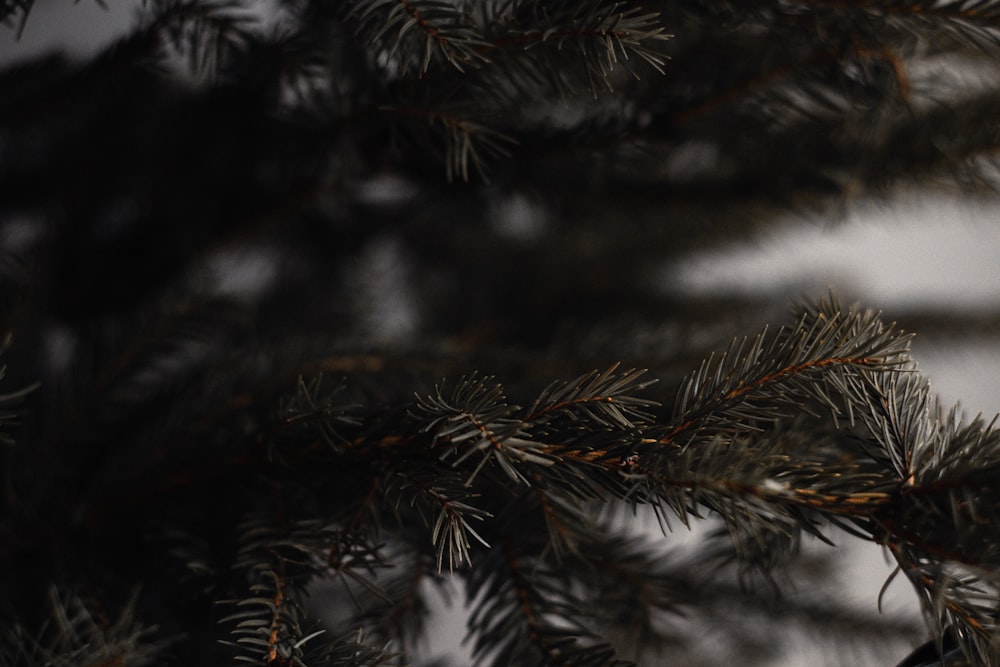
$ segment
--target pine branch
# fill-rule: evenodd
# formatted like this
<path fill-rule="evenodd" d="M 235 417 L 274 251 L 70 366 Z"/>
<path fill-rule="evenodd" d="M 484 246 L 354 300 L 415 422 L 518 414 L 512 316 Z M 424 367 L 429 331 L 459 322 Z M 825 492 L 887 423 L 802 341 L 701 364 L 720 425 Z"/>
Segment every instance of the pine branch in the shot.
<path fill-rule="evenodd" d="M 343 420 L 336 411 L 317 409 L 309 391 L 302 415 L 310 420 L 338 420 L 356 434 L 325 438 L 333 453 L 365 461 L 385 476 L 386 492 L 401 521 L 411 508 L 429 532 L 440 569 L 447 553 L 449 569 L 472 562 L 472 543 L 504 544 L 513 510 L 491 499 L 499 488 L 517 489 L 521 527 L 535 521 L 547 527 L 545 553 L 576 554 L 589 529 L 581 507 L 613 496 L 669 510 L 685 522 L 705 508 L 724 519 L 739 562 L 767 574 L 788 562 L 802 530 L 823 538 L 823 520 L 842 526 L 859 536 L 888 545 L 916 586 L 943 601 L 948 621 L 980 638 L 990 633 L 987 610 L 978 604 L 977 586 L 992 586 L 991 579 L 970 573 L 941 580 L 943 563 L 986 572 L 997 559 L 984 533 L 1000 520 L 978 495 L 995 489 L 991 464 L 1000 458 L 997 432 L 983 423 L 943 425 L 929 406 L 928 389 L 908 359 L 908 335 L 882 323 L 877 314 L 826 302 L 806 309 L 794 327 L 736 342 L 680 385 L 672 419 L 662 424 L 652 412 L 655 402 L 631 394 L 649 386 L 636 371 L 591 373 L 546 387 L 528 410 L 508 402 L 499 383 L 475 375 L 461 380 L 447 396 L 440 386 L 432 396 L 418 396 L 407 418 L 417 436 L 367 430 L 362 419 Z M 549 628 L 528 618 L 540 638 Z M 473 530 L 472 518 L 484 526 Z"/>
<path fill-rule="evenodd" d="M 302 610 L 293 600 L 286 598 L 286 582 L 278 573 L 268 572 L 271 581 L 254 584 L 249 591 L 254 596 L 234 603 L 238 611 L 221 619 L 220 623 L 236 623 L 232 633 L 236 640 L 224 643 L 240 650 L 235 660 L 255 664 L 262 661 L 269 665 L 280 665 L 301 659 L 303 645 L 314 638 L 314 634 L 304 635 L 301 625 Z"/>
<path fill-rule="evenodd" d="M 30 667 L 43 664 L 53 667 L 132 665 L 139 667 L 158 664 L 166 647 L 173 642 L 155 638 L 156 628 L 143 627 L 135 617 L 137 595 L 133 596 L 114 623 L 97 615 L 79 598 L 60 594 L 54 588 L 50 590 L 51 620 L 35 634 L 17 624 L 0 634 L 0 664 L 11 667 Z"/>
<path fill-rule="evenodd" d="M 571 381 L 553 383 L 541 392 L 529 410 L 506 403 L 501 385 L 492 383 L 492 378 L 473 377 L 460 381 L 448 399 L 443 396 L 439 387 L 434 397 L 418 398 L 417 408 L 424 424 L 420 429 L 433 436 L 433 442 L 447 444 L 440 460 L 456 457 L 451 465 L 460 466 L 475 454 L 480 457 L 465 484 L 470 484 L 492 462 L 513 482 L 528 484 L 527 474 L 561 475 L 557 464 L 562 457 L 584 463 L 608 459 L 620 464 L 622 456 L 610 443 L 631 445 L 640 424 L 652 417 L 642 409 L 658 405 L 654 401 L 633 396 L 654 382 L 639 382 L 642 371 L 630 370 L 618 375 L 614 365 L 605 371 L 587 373 Z"/>
<path fill-rule="evenodd" d="M 507 544 L 495 552 L 491 564 L 477 566 L 467 579 L 469 595 L 476 601 L 468 620 L 470 638 L 474 638 L 473 659 L 490 658 L 490 664 L 499 665 L 519 664 L 555 667 L 577 666 L 581 667 L 622 666 L 633 664 L 616 658 L 613 647 L 575 618 L 577 609 L 582 608 L 581 601 L 575 599 L 562 576 L 539 562 L 532 562 L 524 557 L 511 545 Z"/>
<path fill-rule="evenodd" d="M 527 483 L 526 477 L 517 469 L 520 462 L 545 465 L 549 462 L 540 454 L 543 447 L 527 437 L 521 420 L 515 417 L 521 407 L 506 405 L 501 385 L 491 384 L 492 378 L 473 377 L 460 381 L 448 399 L 443 396 L 439 387 L 434 397 L 418 398 L 417 408 L 427 416 L 427 422 L 423 429 L 433 435 L 433 443 L 444 442 L 447 446 L 441 456 L 442 460 L 455 456 L 453 465 L 458 466 L 474 455 L 479 455 L 479 462 L 465 483 L 469 486 L 487 463 L 495 462 L 513 482 Z"/>
<path fill-rule="evenodd" d="M 240 0 L 158 0 L 152 4 L 150 16 L 145 29 L 159 36 L 169 48 L 187 59 L 191 74 L 215 76 L 230 62 L 234 53 L 244 48 L 252 39 L 251 29 L 253 22 Z"/>
<path fill-rule="evenodd" d="M 365 634 L 361 631 L 336 638 L 325 646 L 315 642 L 308 644 L 303 663 L 310 665 L 322 665 L 332 667 L 400 667 L 399 655 L 384 648 L 375 647 L 368 643 Z"/>
<path fill-rule="evenodd" d="M 324 374 L 318 373 L 309 380 L 300 377 L 295 397 L 283 404 L 280 410 L 282 430 L 302 426 L 310 433 L 314 433 L 329 447 L 335 451 L 341 450 L 348 444 L 345 438 L 337 430 L 339 425 L 357 426 L 359 422 L 355 413 L 359 407 L 356 403 L 342 401 L 342 396 L 346 389 L 346 385 L 342 383 L 330 389 L 324 386 Z"/>
<path fill-rule="evenodd" d="M 393 60 L 401 75 L 405 76 L 412 67 L 422 76 L 426 74 L 433 63 L 439 60 L 464 73 L 464 67 L 476 68 L 487 61 L 481 54 L 481 49 L 485 44 L 478 29 L 458 4 L 436 0 L 360 0 L 347 12 L 347 18 L 356 22 L 363 39 Z"/>
<path fill-rule="evenodd" d="M 279 91 L 274 95 L 279 98 L 281 106 L 304 111 L 312 115 L 336 115 L 334 93 L 330 85 L 334 69 L 328 45 L 319 42 L 305 29 L 279 25 L 274 31 L 265 38 L 249 42 L 241 51 L 241 56 L 247 62 L 241 63 L 240 72 L 251 78 L 259 78 Z M 268 75 L 274 78 L 270 81 L 266 80 Z"/>
<path fill-rule="evenodd" d="M 7 427 L 15 426 L 18 421 L 17 406 L 21 404 L 25 398 L 38 388 L 40 384 L 36 383 L 20 389 L 0 394 L 0 446 L 13 446 L 16 442 L 6 431 Z M 6 370 L 6 366 L 0 362 L 0 380 L 3 380 Z M 1 355 L 4 350 L 0 350 Z"/>
<path fill-rule="evenodd" d="M 425 480 L 412 473 L 398 473 L 388 486 L 385 493 L 389 499 L 398 498 L 394 504 L 397 512 L 408 495 L 408 506 L 415 510 L 422 523 L 430 529 L 430 543 L 435 547 L 437 568 L 440 572 L 446 555 L 449 572 L 455 567 L 469 563 L 471 559 L 470 550 L 474 541 L 488 547 L 487 542 L 473 527 L 470 521 L 484 521 L 491 513 L 468 503 L 479 495 L 471 491 L 459 480 L 449 480 L 447 475 L 424 475 Z"/>
<path fill-rule="evenodd" d="M 870 372 L 904 368 L 908 363 L 908 342 L 911 337 L 884 325 L 874 311 L 840 313 L 834 303 L 821 303 L 819 308 L 805 313 L 793 329 L 780 331 L 769 341 L 763 333 L 751 340 L 737 340 L 718 358 L 710 358 L 680 388 L 674 411 L 674 426 L 657 441 L 662 445 L 690 446 L 691 438 L 714 438 L 718 432 L 712 430 L 712 421 L 720 415 L 726 423 L 765 423 L 792 416 L 802 407 L 806 397 L 812 395 L 835 415 L 845 414 L 853 423 L 853 407 L 857 402 L 866 405 L 865 380 Z M 757 400 L 766 403 L 763 410 L 758 409 Z"/>
<path fill-rule="evenodd" d="M 634 426 L 633 420 L 646 422 L 654 417 L 643 409 L 658 405 L 655 401 L 640 398 L 633 395 L 654 384 L 656 380 L 640 381 L 641 376 L 645 374 L 645 370 L 630 369 L 616 375 L 617 363 L 603 372 L 593 371 L 569 381 L 555 381 L 540 394 L 523 420 L 527 422 L 547 421 L 560 417 L 576 421 L 593 423 L 610 427 L 630 428 Z"/>
<path fill-rule="evenodd" d="M 656 656 L 671 655 L 678 662 L 701 664 L 711 658 L 698 655 L 719 640 L 735 645 L 735 652 L 754 664 L 765 662 L 777 648 L 772 635 L 760 633 L 778 622 L 783 634 L 803 632 L 813 641 L 830 647 L 833 665 L 845 661 L 845 647 L 857 645 L 860 637 L 910 641 L 921 632 L 919 621 L 892 615 L 877 616 L 867 611 L 830 599 L 831 589 L 819 583 L 836 566 L 837 558 L 831 555 L 808 556 L 798 552 L 796 560 L 786 563 L 787 582 L 779 588 L 770 582 L 774 596 L 760 594 L 744 576 L 734 579 L 730 565 L 739 565 L 736 554 L 729 549 L 711 539 L 696 548 L 675 550 L 647 537 L 624 537 L 610 526 L 605 533 L 593 534 L 577 555 L 585 567 L 580 578 L 591 604 L 583 605 L 594 614 L 593 623 L 615 637 L 615 643 L 643 665 L 641 656 L 655 662 Z M 708 629 L 708 634 L 690 633 L 691 624 Z M 797 586 L 803 572 L 807 572 L 808 589 Z"/>
<path fill-rule="evenodd" d="M 500 10 L 489 18 L 487 54 L 503 67 L 503 76 L 514 89 L 534 89 L 543 83 L 552 85 L 554 89 L 570 92 L 578 88 L 581 80 L 584 88 L 596 96 L 599 92 L 612 89 L 612 75 L 618 66 L 624 66 L 634 77 L 639 75 L 629 56 L 633 56 L 663 74 L 667 59 L 656 43 L 669 39 L 657 13 L 648 11 L 642 5 L 608 0 L 589 0 L 585 2 L 561 2 L 541 4 L 520 1 L 498 4 Z"/>
<path fill-rule="evenodd" d="M 390 546 L 386 559 L 393 563 L 393 568 L 382 573 L 378 580 L 378 591 L 371 591 L 356 601 L 357 610 L 356 623 L 370 634 L 393 645 L 403 647 L 419 647 L 426 638 L 433 618 L 427 592 L 432 589 L 447 595 L 448 580 L 436 566 L 434 555 L 426 553 L 425 544 L 419 536 L 414 544 L 412 534 L 404 533 L 398 543 Z"/>
<path fill-rule="evenodd" d="M 881 17 L 897 25 L 939 38 L 943 34 L 951 37 L 957 45 L 995 52 L 1000 43 L 1000 6 L 992 0 L 947 0 L 943 2 L 933 2 L 925 0 L 915 2 L 856 0 L 802 0 L 794 4 L 817 10 L 830 10 L 864 15 L 868 17 Z"/>
<path fill-rule="evenodd" d="M 670 468 L 668 456 L 658 455 L 662 467 L 650 477 L 664 487 L 679 486 L 691 491 L 664 495 L 665 502 L 681 515 L 688 510 L 689 497 L 718 511 L 731 526 L 759 526 L 749 534 L 758 541 L 774 531 L 810 529 L 810 522 L 794 506 L 864 519 L 859 525 L 871 532 L 871 538 L 889 545 L 904 571 L 925 598 L 932 617 L 955 622 L 969 656 L 988 661 L 997 593 L 991 565 L 1000 559 L 981 532 L 998 525 L 989 500 L 980 506 L 977 495 L 995 490 L 992 462 L 997 458 L 997 432 L 980 420 L 969 427 L 944 425 L 929 407 L 926 383 L 905 370 L 905 337 L 885 329 L 868 315 L 831 320 L 828 306 L 812 312 L 813 322 L 781 340 L 794 341 L 798 354 L 772 368 L 755 369 L 761 346 L 758 338 L 746 354 L 736 353 L 706 366 L 683 386 L 679 403 L 679 425 L 658 443 L 679 446 L 680 470 L 697 472 L 694 476 L 680 479 L 658 475 Z M 750 436 L 767 410 L 742 411 L 728 402 L 764 389 L 772 382 L 798 384 L 798 376 L 815 363 L 849 372 L 824 374 L 824 381 L 800 384 L 799 399 L 811 396 L 835 415 L 847 414 L 851 424 L 864 422 L 874 463 L 883 469 L 866 467 L 868 480 L 847 469 L 832 473 L 827 464 L 814 467 L 799 461 L 790 466 L 780 449 L 772 463 L 761 457 L 760 438 Z M 751 418 L 744 435 L 735 437 L 730 429 L 714 432 L 713 439 L 698 445 L 702 455 L 693 461 L 683 455 L 696 445 L 674 441 L 679 434 L 709 420 L 714 411 L 728 412 L 730 426 Z M 755 459 L 750 480 L 732 476 L 745 463 L 748 450 Z M 840 480 L 859 490 L 844 492 L 823 488 L 824 479 Z M 922 504 L 916 499 L 926 493 L 943 505 Z M 934 476 L 934 481 L 923 487 L 918 470 Z M 785 400 L 780 392 L 769 396 L 774 408 Z M 761 553 L 776 554 L 773 544 L 761 543 Z M 822 349 L 830 363 L 808 357 Z M 778 346 L 762 358 L 782 359 Z M 704 405 L 706 410 L 693 419 L 692 405 Z M 922 519 L 920 527 L 905 525 L 910 516 Z M 963 474 L 948 480 L 956 466 Z M 786 501 L 794 507 L 776 511 Z M 957 565 L 962 574 L 948 573 Z M 782 472 L 770 478 L 768 470 Z"/>
<path fill-rule="evenodd" d="M 505 133 L 488 119 L 479 119 L 459 109 L 432 107 L 383 105 L 377 109 L 379 113 L 399 120 L 408 130 L 418 145 L 426 145 L 443 154 L 447 182 L 459 180 L 467 183 L 473 170 L 483 181 L 488 181 L 489 161 L 509 156 L 511 146 L 518 142 L 515 138 Z"/>
<path fill-rule="evenodd" d="M 359 570 L 370 574 L 386 565 L 379 555 L 380 545 L 373 545 L 357 533 L 334 529 L 317 520 L 299 520 L 292 525 L 284 515 L 283 503 L 279 503 L 276 516 L 270 512 L 249 519 L 239 532 L 242 542 L 234 567 L 245 573 L 250 582 L 248 595 L 224 603 L 237 609 L 218 622 L 231 627 L 233 639 L 222 643 L 237 649 L 236 661 L 255 663 L 262 662 L 273 667 L 303 664 L 309 652 L 335 654 L 343 650 L 343 637 L 327 644 L 321 641 L 318 649 L 308 646 L 327 631 L 314 629 L 319 624 L 308 618 L 304 602 L 309 582 L 322 574 L 344 577 L 348 576 L 370 588 L 375 588 Z M 360 651 L 356 657 L 367 656 L 365 660 L 380 660 L 385 657 L 382 652 Z M 325 562 L 317 557 L 323 553 L 327 554 Z"/>

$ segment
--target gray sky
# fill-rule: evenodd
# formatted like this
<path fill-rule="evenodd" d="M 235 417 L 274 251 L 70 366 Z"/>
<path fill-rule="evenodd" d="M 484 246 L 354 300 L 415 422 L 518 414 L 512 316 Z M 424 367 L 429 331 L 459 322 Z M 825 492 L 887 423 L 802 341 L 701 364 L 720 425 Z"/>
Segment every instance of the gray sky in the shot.
<path fill-rule="evenodd" d="M 897 312 L 925 307 L 945 312 L 973 311 L 984 308 L 1000 312 L 1000 195 L 994 201 L 942 196 L 927 196 L 906 192 L 887 203 L 861 205 L 843 222 L 826 224 L 790 219 L 789 226 L 737 247 L 696 255 L 670 269 L 669 281 L 690 294 L 707 295 L 733 293 L 760 295 L 779 293 L 794 297 L 820 295 L 831 288 L 845 300 L 858 300 L 869 307 Z M 960 402 L 968 412 L 992 415 L 1000 410 L 1000 340 L 973 339 L 950 341 L 946 347 L 924 344 L 917 331 L 913 354 L 935 390 L 946 403 Z"/>
<path fill-rule="evenodd" d="M 898 308 L 924 305 L 952 308 L 1000 307 L 1000 197 L 992 203 L 939 196 L 902 196 L 887 204 L 862 204 L 842 222 L 826 224 L 790 219 L 788 227 L 734 248 L 693 257 L 676 269 L 676 280 L 691 293 L 736 292 L 762 294 L 778 290 L 801 290 L 832 285 L 870 301 L 873 306 Z"/>
<path fill-rule="evenodd" d="M 53 50 L 61 51 L 72 57 L 85 57 L 123 32 L 134 22 L 140 2 L 124 0 L 104 0 L 105 9 L 94 0 L 36 0 L 18 41 L 16 29 L 0 25 L 0 65 L 12 61 L 35 56 Z"/>

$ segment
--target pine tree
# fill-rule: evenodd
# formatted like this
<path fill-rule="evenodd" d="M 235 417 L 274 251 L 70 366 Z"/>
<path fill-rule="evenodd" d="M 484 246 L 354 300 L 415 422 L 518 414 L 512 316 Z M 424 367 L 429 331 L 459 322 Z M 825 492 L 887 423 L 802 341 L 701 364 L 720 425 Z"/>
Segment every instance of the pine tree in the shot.
<path fill-rule="evenodd" d="M 51 54 L 14 61 L 0 71 L 0 314 L 6 376 L 0 389 L 0 665 L 401 665 L 416 660 L 433 593 L 461 582 L 468 599 L 468 644 L 477 665 L 599 666 L 632 664 L 769 664 L 797 632 L 826 647 L 836 664 L 887 637 L 925 646 L 909 663 L 1000 665 L 1000 429 L 939 404 L 909 355 L 910 333 L 877 312 L 821 295 L 785 310 L 764 302 L 685 298 L 662 284 L 660 269 L 696 248 L 747 238 L 793 212 L 835 220 L 845 204 L 904 184 L 992 193 L 1000 125 L 1000 4 L 987 0 L 747 0 L 739 2 L 564 0 L 285 0 L 263 8 L 244 0 L 146 0 L 131 31 L 86 60 Z M 926 628 L 809 591 L 839 564 L 838 549 L 802 549 L 808 539 L 881 544 L 922 605 Z M 31 21 L 32 0 L 4 0 L 0 15 L 12 31 Z M 662 536 L 629 529 L 646 515 L 663 524 Z M 694 551 L 678 547 L 693 525 L 706 528 Z"/>

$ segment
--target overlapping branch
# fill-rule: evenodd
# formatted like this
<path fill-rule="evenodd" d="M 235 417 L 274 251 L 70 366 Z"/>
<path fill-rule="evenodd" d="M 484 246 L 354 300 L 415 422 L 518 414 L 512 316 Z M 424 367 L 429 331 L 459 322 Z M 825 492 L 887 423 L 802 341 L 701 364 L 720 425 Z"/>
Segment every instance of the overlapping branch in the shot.
<path fill-rule="evenodd" d="M 909 335 L 881 322 L 877 314 L 826 302 L 806 308 L 794 327 L 736 342 L 723 354 L 709 360 L 680 386 L 670 420 L 660 421 L 655 402 L 632 394 L 649 386 L 638 371 L 592 373 L 549 386 L 528 409 L 509 403 L 493 379 L 471 376 L 459 382 L 448 397 L 440 389 L 431 397 L 419 399 L 412 415 L 427 439 L 397 439 L 399 455 L 421 457 L 438 451 L 437 457 L 410 459 L 421 466 L 439 466 L 441 477 L 460 483 L 452 489 L 418 488 L 418 494 L 440 506 L 436 520 L 425 519 L 440 560 L 447 551 L 451 564 L 476 563 L 469 538 L 495 545 L 505 532 L 494 523 L 505 513 L 493 500 L 491 512 L 468 505 L 464 499 L 496 487 L 534 487 L 534 506 L 558 553 L 580 540 L 582 516 L 557 509 L 618 498 L 666 509 L 685 522 L 705 510 L 724 519 L 740 557 L 748 564 L 769 572 L 791 555 L 799 532 L 822 536 L 824 522 L 839 525 L 862 537 L 888 545 L 918 589 L 932 592 L 937 616 L 968 626 L 972 652 L 992 633 L 986 602 L 978 602 L 977 587 L 994 585 L 990 570 L 1000 559 L 980 531 L 996 530 L 1000 517 L 993 511 L 996 475 L 991 472 L 1000 462 L 1000 436 L 984 422 L 946 422 L 930 407 L 927 388 L 908 357 Z M 484 530 L 471 531 L 464 512 L 481 520 Z M 940 578 L 951 567 L 965 568 L 962 577 Z M 364 456 L 364 441 L 350 445 L 355 455 Z M 572 538 L 561 521 L 572 523 Z"/>

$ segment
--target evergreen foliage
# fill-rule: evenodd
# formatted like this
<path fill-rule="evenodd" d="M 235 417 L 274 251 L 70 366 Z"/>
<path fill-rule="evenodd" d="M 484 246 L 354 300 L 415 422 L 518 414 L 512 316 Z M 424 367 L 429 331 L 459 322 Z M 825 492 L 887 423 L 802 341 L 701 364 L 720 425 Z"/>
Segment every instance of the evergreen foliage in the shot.
<path fill-rule="evenodd" d="M 1000 428 L 939 404 L 910 356 L 910 335 L 881 314 L 828 297 L 805 301 L 778 327 L 767 303 L 686 299 L 661 286 L 658 269 L 691 250 L 753 234 L 790 211 L 834 217 L 845 202 L 905 183 L 992 193 L 1000 131 L 1000 4 L 989 0 L 783 0 L 634 2 L 630 0 L 280 0 L 264 7 L 245 0 L 147 0 L 130 32 L 82 60 L 55 53 L 11 61 L 0 72 L 0 323 L 6 372 L 0 393 L 0 665 L 401 665 L 419 657 L 434 594 L 461 581 L 468 598 L 467 645 L 476 664 L 594 667 L 633 664 L 768 664 L 781 655 L 786 638 L 803 635 L 845 664 L 890 636 L 901 648 L 931 639 L 910 661 L 1000 665 Z M 882 546 L 921 602 L 927 627 L 853 607 L 817 586 L 839 565 L 838 551 L 803 549 L 809 535 L 822 541 L 865 540 Z M 3 0 L 0 19 L 16 32 L 32 21 L 32 0 Z M 677 539 L 693 525 L 710 527 L 693 553 Z M 630 530 L 646 513 L 660 520 L 662 537 Z"/>

